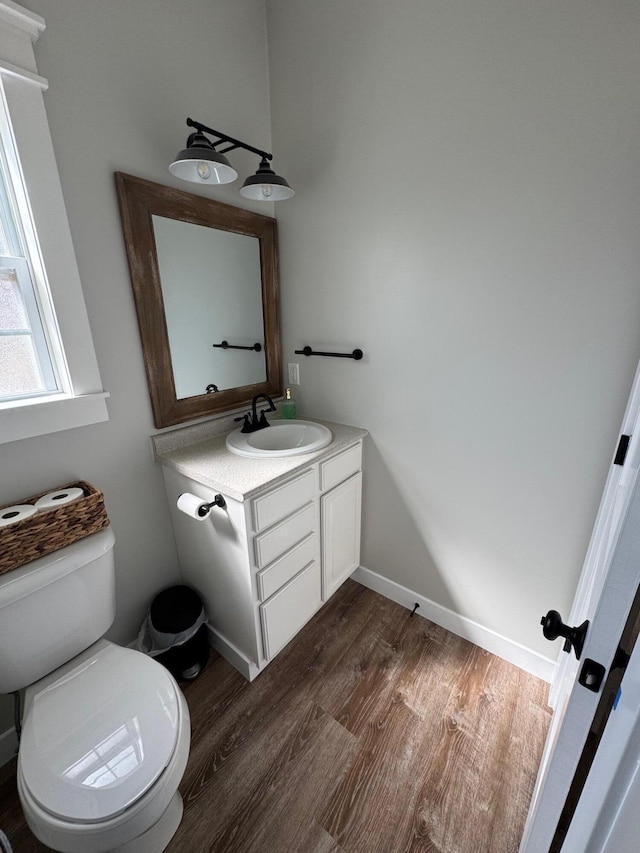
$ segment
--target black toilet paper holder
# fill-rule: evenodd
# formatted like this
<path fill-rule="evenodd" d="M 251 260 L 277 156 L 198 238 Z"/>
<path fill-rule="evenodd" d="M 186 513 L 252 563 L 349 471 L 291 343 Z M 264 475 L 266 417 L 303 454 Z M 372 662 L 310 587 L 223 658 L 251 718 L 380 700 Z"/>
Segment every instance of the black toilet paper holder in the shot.
<path fill-rule="evenodd" d="M 214 506 L 222 508 L 226 507 L 226 502 L 222 494 L 216 494 L 212 502 L 202 504 L 197 510 L 199 517 L 205 517 Z"/>

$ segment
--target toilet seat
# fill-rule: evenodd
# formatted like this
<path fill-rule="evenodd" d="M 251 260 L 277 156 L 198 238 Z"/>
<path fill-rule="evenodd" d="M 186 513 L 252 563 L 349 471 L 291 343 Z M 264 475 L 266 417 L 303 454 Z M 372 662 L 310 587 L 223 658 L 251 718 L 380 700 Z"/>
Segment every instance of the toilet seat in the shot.
<path fill-rule="evenodd" d="M 27 706 L 19 750 L 19 771 L 23 788 L 30 800 L 57 822 L 87 826 L 113 822 L 149 792 L 171 762 L 184 724 L 183 700 L 173 679 L 163 667 L 143 654 L 101 640 L 89 649 L 28 689 Z"/>

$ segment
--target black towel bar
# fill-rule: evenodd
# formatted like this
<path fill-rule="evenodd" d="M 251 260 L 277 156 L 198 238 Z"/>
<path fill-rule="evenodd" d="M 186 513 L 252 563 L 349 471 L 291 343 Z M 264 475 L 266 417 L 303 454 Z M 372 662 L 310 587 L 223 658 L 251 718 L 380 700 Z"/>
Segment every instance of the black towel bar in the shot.
<path fill-rule="evenodd" d="M 304 346 L 302 350 L 295 350 L 295 354 L 301 354 L 307 356 L 324 356 L 331 357 L 350 358 L 356 360 L 361 360 L 363 357 L 363 351 L 360 349 L 355 349 L 350 353 L 341 353 L 321 351 L 315 351 L 309 346 Z"/>
<path fill-rule="evenodd" d="M 261 344 L 257 342 L 251 346 L 247 346 L 235 345 L 229 344 L 225 339 L 219 344 L 213 344 L 212 346 L 217 348 L 230 349 L 248 350 L 252 350 L 256 352 L 261 352 L 262 348 Z"/>

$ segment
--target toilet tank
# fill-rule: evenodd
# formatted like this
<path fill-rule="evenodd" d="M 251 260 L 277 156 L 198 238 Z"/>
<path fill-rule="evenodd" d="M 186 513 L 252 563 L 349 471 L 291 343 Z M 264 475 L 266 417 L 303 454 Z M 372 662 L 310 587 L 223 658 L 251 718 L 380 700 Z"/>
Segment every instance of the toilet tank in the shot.
<path fill-rule="evenodd" d="M 107 632 L 115 616 L 115 599 L 114 534 L 109 527 L 0 576 L 0 693 L 12 692 L 35 682 L 90 646 Z"/>

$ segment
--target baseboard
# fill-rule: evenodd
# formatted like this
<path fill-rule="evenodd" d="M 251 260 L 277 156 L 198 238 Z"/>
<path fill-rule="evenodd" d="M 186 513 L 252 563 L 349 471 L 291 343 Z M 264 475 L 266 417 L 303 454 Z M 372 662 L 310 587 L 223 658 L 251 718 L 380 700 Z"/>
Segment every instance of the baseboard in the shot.
<path fill-rule="evenodd" d="M 3 766 L 13 759 L 16 755 L 18 744 L 16 732 L 14 728 L 11 728 L 0 735 L 0 766 Z"/>
<path fill-rule="evenodd" d="M 209 638 L 210 645 L 217 651 L 249 681 L 251 681 L 259 674 L 261 670 L 228 640 L 208 624 Z"/>
<path fill-rule="evenodd" d="M 352 579 L 410 610 L 418 603 L 419 607 L 417 614 L 425 618 L 545 681 L 551 683 L 556 666 L 556 662 L 537 653 L 455 612 L 424 597 L 389 579 L 361 566 L 351 575 Z"/>

